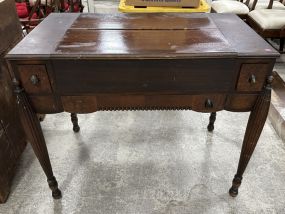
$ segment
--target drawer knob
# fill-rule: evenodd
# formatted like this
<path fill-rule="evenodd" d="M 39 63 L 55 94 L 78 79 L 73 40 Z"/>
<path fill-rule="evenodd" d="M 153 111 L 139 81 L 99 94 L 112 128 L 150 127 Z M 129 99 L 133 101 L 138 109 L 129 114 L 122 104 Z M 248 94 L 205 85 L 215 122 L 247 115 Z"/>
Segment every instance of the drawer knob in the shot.
<path fill-rule="evenodd" d="M 213 108 L 213 103 L 210 99 L 206 99 L 205 103 L 205 107 L 208 108 Z"/>
<path fill-rule="evenodd" d="M 37 85 L 39 83 L 39 79 L 36 75 L 32 75 L 30 78 L 30 80 L 33 85 Z"/>
<path fill-rule="evenodd" d="M 249 81 L 251 84 L 255 84 L 256 83 L 256 79 L 255 75 L 252 74 L 249 79 Z"/>

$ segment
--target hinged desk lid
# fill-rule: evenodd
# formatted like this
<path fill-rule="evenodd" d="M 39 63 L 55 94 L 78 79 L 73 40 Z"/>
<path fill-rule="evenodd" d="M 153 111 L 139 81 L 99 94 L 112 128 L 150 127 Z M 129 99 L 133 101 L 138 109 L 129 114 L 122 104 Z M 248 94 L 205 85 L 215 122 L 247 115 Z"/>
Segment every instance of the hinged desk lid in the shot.
<path fill-rule="evenodd" d="M 24 57 L 24 55 L 33 55 L 37 57 L 62 58 L 175 58 L 193 58 L 210 57 L 217 58 L 224 57 L 228 58 L 236 57 L 240 55 L 267 56 L 278 56 L 277 52 L 254 32 L 235 15 L 226 14 L 118 14 L 114 15 L 110 14 L 51 14 L 10 53 L 7 57 Z M 240 40 L 241 46 L 237 45 L 236 40 Z"/>

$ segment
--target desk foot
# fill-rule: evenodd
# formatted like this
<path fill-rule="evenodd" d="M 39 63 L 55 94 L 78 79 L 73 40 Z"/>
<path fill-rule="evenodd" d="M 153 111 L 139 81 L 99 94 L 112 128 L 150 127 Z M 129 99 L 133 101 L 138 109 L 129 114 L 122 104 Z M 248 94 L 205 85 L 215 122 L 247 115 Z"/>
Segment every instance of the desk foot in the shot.
<path fill-rule="evenodd" d="M 80 131 L 80 128 L 78 124 L 78 118 L 76 113 L 71 113 L 71 120 L 73 124 L 73 131 L 76 133 Z"/>
<path fill-rule="evenodd" d="M 241 184 L 242 177 L 252 155 L 257 143 L 265 123 L 268 113 L 270 104 L 271 94 L 271 84 L 273 80 L 273 76 L 268 76 L 267 83 L 262 94 L 259 95 L 251 112 L 248 122 L 244 138 L 238 166 L 237 172 L 233 180 L 233 184 L 229 192 L 231 196 L 235 197 L 238 193 L 238 189 Z"/>
<path fill-rule="evenodd" d="M 232 197 L 236 197 L 238 194 L 238 189 L 241 184 L 242 178 L 242 176 L 235 175 L 235 176 L 232 182 L 232 186 L 229 191 L 229 193 Z"/>
<path fill-rule="evenodd" d="M 208 131 L 211 132 L 214 130 L 214 123 L 216 119 L 216 112 L 212 112 L 209 119 L 209 123 L 207 127 Z"/>
<path fill-rule="evenodd" d="M 55 177 L 54 176 L 47 180 L 48 182 L 48 184 L 50 188 L 52 191 L 52 196 L 54 199 L 58 199 L 62 198 L 62 196 L 61 192 L 58 188 L 58 184 Z"/>
<path fill-rule="evenodd" d="M 38 118 L 40 122 L 43 122 L 45 118 L 45 114 L 37 114 Z"/>
<path fill-rule="evenodd" d="M 28 98 L 23 88 L 21 88 L 19 82 L 14 79 L 13 82 L 15 89 L 15 93 L 17 97 L 17 103 L 19 111 L 21 122 L 25 131 L 27 139 L 30 143 L 36 156 L 37 157 L 44 172 L 48 180 L 49 187 L 51 188 L 53 197 L 56 198 L 61 198 L 61 193 L 59 189 L 58 190 L 58 185 L 53 173 L 47 149 L 46 144 L 42 131 L 39 120 L 36 114 L 31 106 Z"/>

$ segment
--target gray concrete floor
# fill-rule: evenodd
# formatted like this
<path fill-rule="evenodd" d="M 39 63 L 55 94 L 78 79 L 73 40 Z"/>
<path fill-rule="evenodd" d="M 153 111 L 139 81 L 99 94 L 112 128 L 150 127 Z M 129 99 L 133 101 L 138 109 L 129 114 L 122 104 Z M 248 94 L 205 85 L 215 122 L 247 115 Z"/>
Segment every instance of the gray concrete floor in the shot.
<path fill-rule="evenodd" d="M 181 214 L 200 213 L 285 213 L 285 145 L 276 134 L 270 123 L 267 122 L 254 154 L 244 175 L 244 179 L 238 198 L 232 198 L 227 194 L 237 167 L 244 131 L 249 113 L 232 113 L 223 111 L 218 113 L 215 130 L 212 134 L 207 132 L 208 114 L 197 113 L 192 111 L 136 111 L 122 112 L 100 112 L 79 116 L 81 131 L 77 134 L 73 134 L 69 114 L 48 115 L 42 125 L 54 171 L 64 196 L 61 200 L 53 200 L 43 172 L 29 145 L 23 155 L 8 202 L 0 207 L 0 213 L 7 214 L 48 213 L 84 213 L 121 214 L 150 213 L 154 214 L 173 213 Z"/>

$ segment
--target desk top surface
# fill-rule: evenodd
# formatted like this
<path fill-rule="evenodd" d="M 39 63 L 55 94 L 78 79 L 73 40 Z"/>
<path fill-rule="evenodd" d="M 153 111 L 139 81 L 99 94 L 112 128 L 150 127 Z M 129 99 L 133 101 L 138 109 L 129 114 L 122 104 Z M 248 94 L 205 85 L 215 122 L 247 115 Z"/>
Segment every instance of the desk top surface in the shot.
<path fill-rule="evenodd" d="M 175 58 L 228 57 L 277 57 L 279 54 L 249 27 L 235 15 L 227 14 L 208 14 L 204 13 L 198 14 L 79 14 L 71 13 L 65 14 L 55 13 L 50 15 L 14 48 L 6 57 L 11 58 L 90 58 Z"/>

